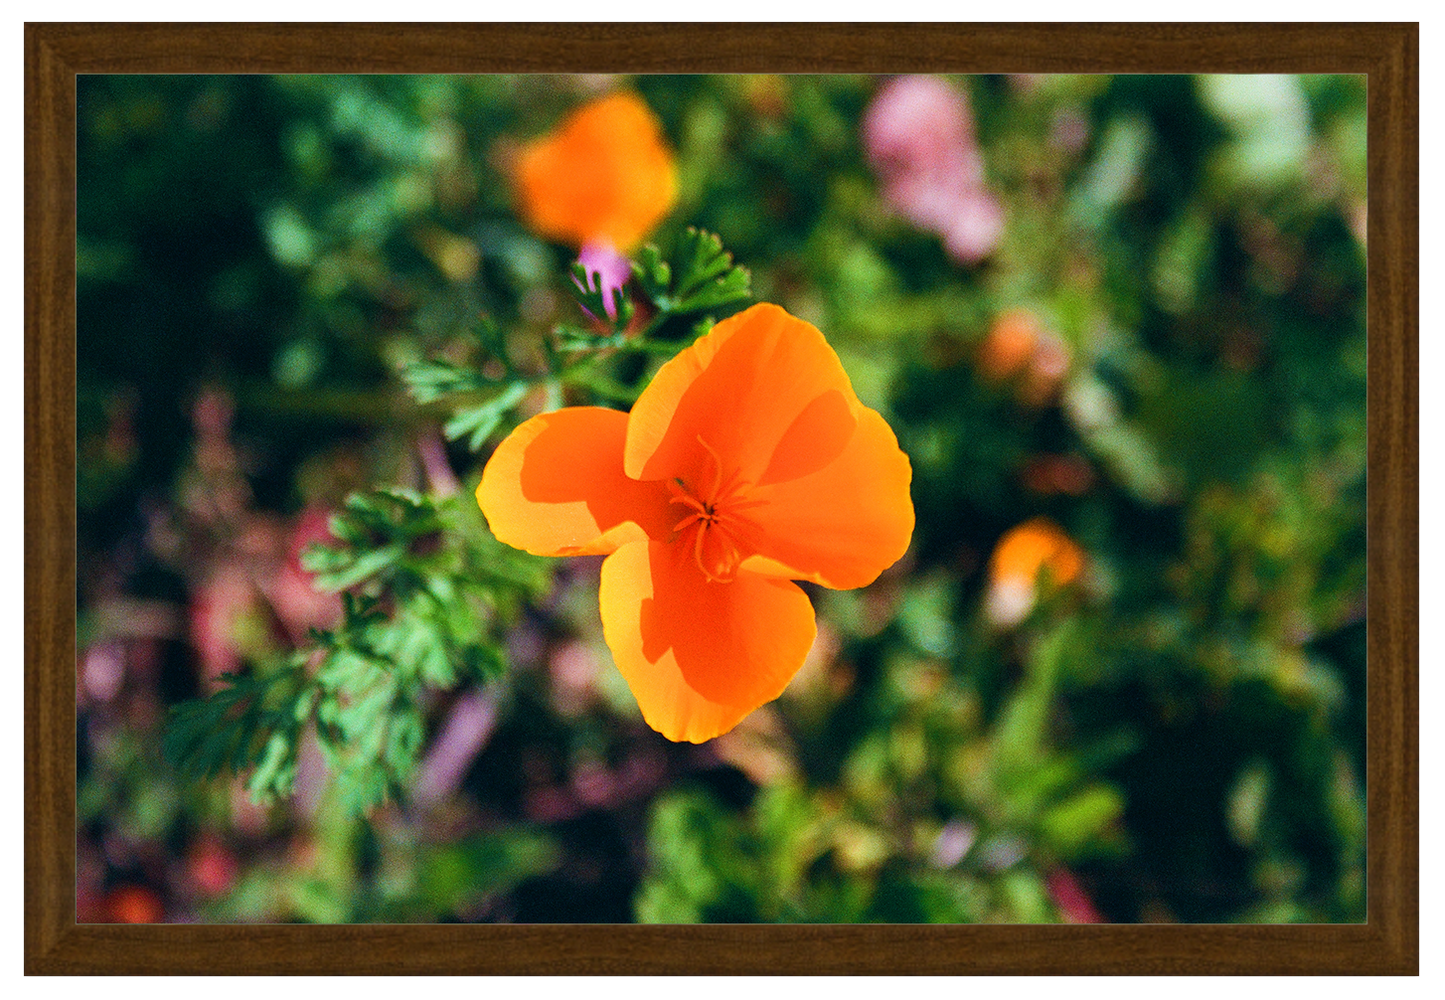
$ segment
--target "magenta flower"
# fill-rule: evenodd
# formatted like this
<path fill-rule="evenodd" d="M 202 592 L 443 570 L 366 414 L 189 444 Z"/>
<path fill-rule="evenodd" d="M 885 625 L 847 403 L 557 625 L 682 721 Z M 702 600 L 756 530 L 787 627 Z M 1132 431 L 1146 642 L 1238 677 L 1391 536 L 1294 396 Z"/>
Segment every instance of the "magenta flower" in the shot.
<path fill-rule="evenodd" d="M 598 241 L 585 244 L 579 254 L 578 261 L 587 270 L 589 287 L 594 273 L 600 275 L 606 311 L 609 318 L 615 318 L 616 310 L 613 301 L 614 291 L 623 289 L 632 277 L 630 260 L 607 243 Z"/>

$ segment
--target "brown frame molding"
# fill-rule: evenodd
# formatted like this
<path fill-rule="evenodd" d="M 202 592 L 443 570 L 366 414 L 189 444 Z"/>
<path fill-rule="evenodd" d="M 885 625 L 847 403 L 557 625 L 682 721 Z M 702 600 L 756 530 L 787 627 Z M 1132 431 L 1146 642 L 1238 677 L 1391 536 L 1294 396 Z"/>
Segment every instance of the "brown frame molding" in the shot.
<path fill-rule="evenodd" d="M 1314 974 L 1419 974 L 1418 791 L 1419 536 L 1418 363 L 1418 24 L 855 25 L 421 25 L 27 24 L 25 28 L 25 973 L 30 974 Z M 1292 72 L 1359 73 L 1369 75 L 1368 642 L 1368 918 L 1365 924 L 1292 926 L 318 926 L 82 925 L 75 922 L 75 255 L 75 76 L 80 73 L 361 72 Z"/>

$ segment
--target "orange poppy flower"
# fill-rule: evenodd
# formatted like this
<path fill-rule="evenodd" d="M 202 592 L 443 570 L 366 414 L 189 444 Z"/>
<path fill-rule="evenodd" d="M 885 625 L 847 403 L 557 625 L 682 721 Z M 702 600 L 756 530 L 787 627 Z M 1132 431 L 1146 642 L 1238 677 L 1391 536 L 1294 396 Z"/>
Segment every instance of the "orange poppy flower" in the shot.
<path fill-rule="evenodd" d="M 796 579 L 844 590 L 867 585 L 905 553 L 914 526 L 909 462 L 884 418 L 859 402 L 837 356 L 817 329 L 773 305 L 759 304 L 722 322 L 662 367 L 628 414 L 596 407 L 565 408 L 523 422 L 496 450 L 483 472 L 476 496 L 495 536 L 508 544 L 542 555 L 608 554 L 601 571 L 600 600 L 604 637 L 648 724 L 670 739 L 702 742 L 727 731 L 751 711 L 778 696 L 799 669 L 815 638 L 814 610 Z"/>
<path fill-rule="evenodd" d="M 1014 309 L 999 315 L 977 354 L 977 364 L 980 372 L 990 381 L 1002 381 L 1022 372 L 1022 379 L 1016 390 L 1020 400 L 1028 405 L 1037 406 L 1046 403 L 1056 390 L 1070 363 L 1070 354 L 1067 344 L 1056 334 L 1046 329 L 1034 314 L 1025 309 Z"/>
<path fill-rule="evenodd" d="M 1057 585 L 1064 585 L 1075 579 L 1083 568 L 1083 550 L 1052 521 L 1041 517 L 1029 520 L 1005 533 L 995 548 L 990 564 L 990 576 L 993 581 L 1021 581 L 1033 586 L 1044 567 L 1049 570 L 1052 581 Z"/>
<path fill-rule="evenodd" d="M 598 241 L 626 251 L 636 245 L 668 214 L 676 201 L 677 185 L 673 156 L 665 144 L 660 124 L 647 105 L 636 94 L 620 92 L 593 101 L 573 112 L 554 132 L 527 146 L 522 152 L 515 172 L 519 209 L 524 221 L 541 236 L 574 246 Z"/>
<path fill-rule="evenodd" d="M 1084 551 L 1051 520 L 1040 517 L 1024 522 L 1005 533 L 996 546 L 989 563 L 990 583 L 987 604 L 989 615 L 1001 624 L 1015 624 L 1025 616 L 1034 604 L 1039 576 L 1046 569 L 1054 586 L 1063 586 L 1077 578 L 1084 566 Z"/>
<path fill-rule="evenodd" d="M 1029 361 L 1042 335 L 1041 325 L 1029 310 L 1015 309 L 1003 313 L 998 316 L 978 352 L 977 363 L 981 373 L 993 380 L 1003 380 L 1014 374 Z"/>

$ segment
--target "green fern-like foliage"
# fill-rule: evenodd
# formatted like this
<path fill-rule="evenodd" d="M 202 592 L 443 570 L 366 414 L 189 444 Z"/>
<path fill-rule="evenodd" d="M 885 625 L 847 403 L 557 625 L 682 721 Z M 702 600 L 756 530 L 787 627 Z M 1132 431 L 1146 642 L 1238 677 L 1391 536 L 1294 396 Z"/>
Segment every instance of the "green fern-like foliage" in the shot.
<path fill-rule="evenodd" d="M 230 772 L 247 775 L 247 787 L 256 801 L 272 801 L 292 793 L 302 738 L 314 729 L 342 808 L 355 816 L 403 795 L 426 739 L 426 704 L 430 694 L 468 684 L 506 683 L 508 665 L 502 635 L 525 603 L 547 592 L 551 564 L 505 545 L 492 537 L 471 495 L 436 496 L 392 487 L 351 496 L 328 524 L 336 543 L 312 546 L 301 560 L 319 588 L 341 594 L 344 613 L 335 628 L 313 631 L 309 647 L 223 680 L 213 695 L 175 708 L 163 750 L 182 772 L 199 781 Z M 645 328 L 630 329 L 638 311 L 630 298 L 618 292 L 609 329 L 600 333 L 562 324 L 540 343 L 546 367 L 533 371 L 511 356 L 504 331 L 484 317 L 470 331 L 476 355 L 471 364 L 445 359 L 418 360 L 404 367 L 401 378 L 416 404 L 440 409 L 444 435 L 478 453 L 507 425 L 520 402 L 539 387 L 556 406 L 568 391 L 590 402 L 629 403 L 645 383 L 646 371 L 618 369 L 616 359 L 633 354 L 666 360 L 712 325 L 712 312 L 747 298 L 750 278 L 712 234 L 687 229 L 667 261 L 653 245 L 642 249 L 634 266 L 635 284 L 652 304 Z M 593 316 L 605 316 L 600 279 L 577 266 L 567 287 L 579 306 Z"/>

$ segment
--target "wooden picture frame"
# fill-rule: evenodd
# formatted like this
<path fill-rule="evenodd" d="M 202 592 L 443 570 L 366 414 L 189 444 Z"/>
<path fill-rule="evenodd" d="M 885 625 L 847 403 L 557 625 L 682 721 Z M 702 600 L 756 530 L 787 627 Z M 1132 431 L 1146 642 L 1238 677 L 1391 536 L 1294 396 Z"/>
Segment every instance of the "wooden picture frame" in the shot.
<path fill-rule="evenodd" d="M 25 31 L 25 970 L 27 974 L 1003 974 L 1418 974 L 1418 947 L 1418 24 L 1289 25 L 421 25 L 27 24 Z M 1356 925 L 959 926 L 319 926 L 77 925 L 75 911 L 75 191 L 76 74 L 86 73 L 265 73 L 310 72 L 1276 72 L 1351 73 L 1368 75 L 1369 212 L 1368 217 L 1368 920 Z"/>

